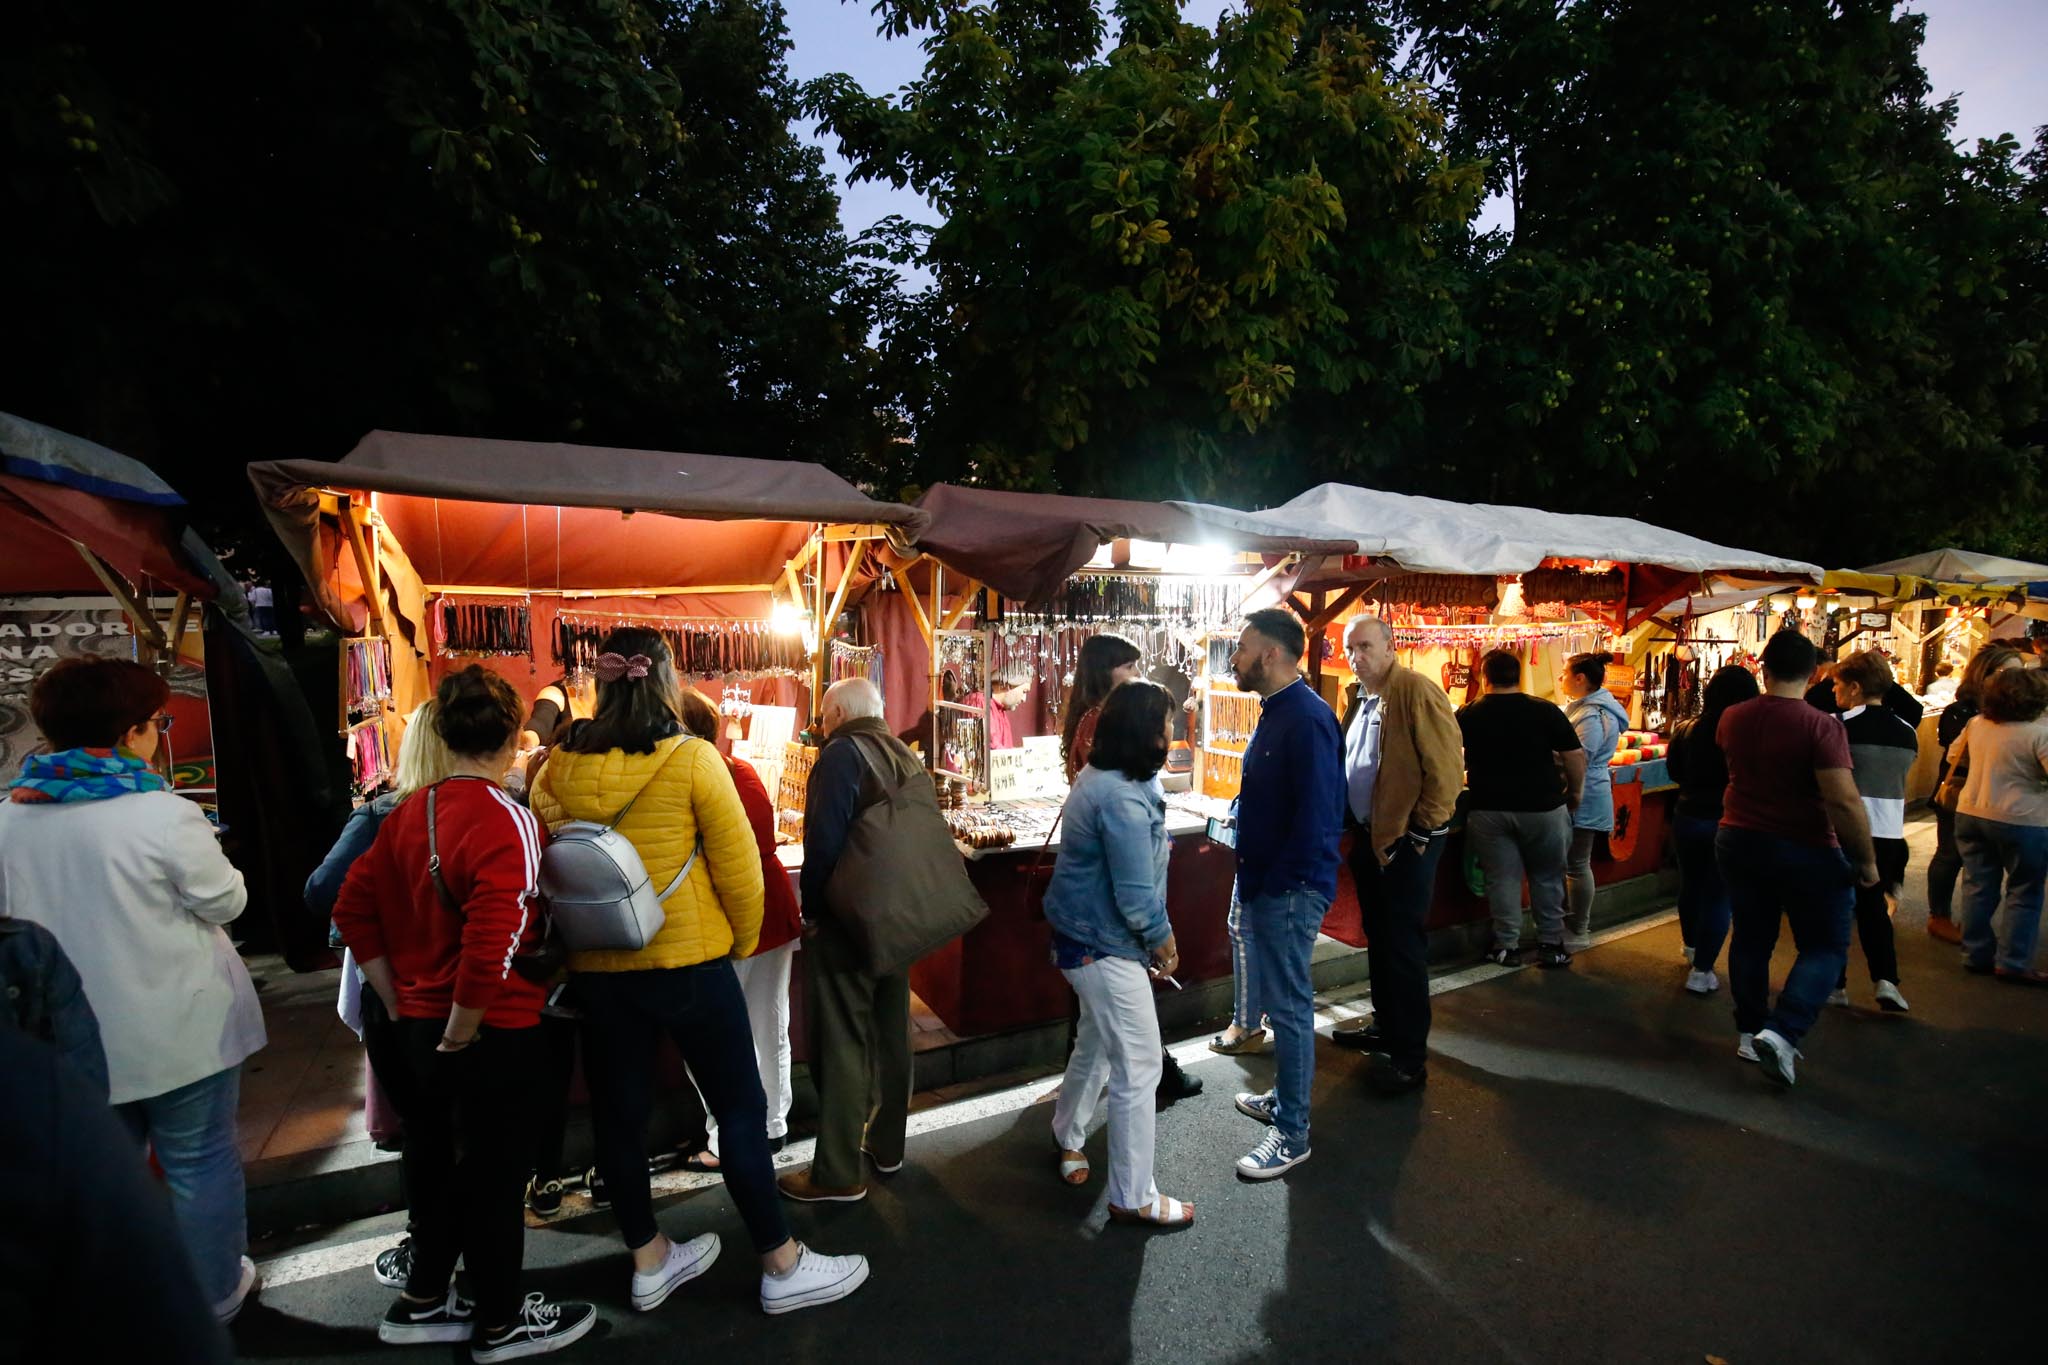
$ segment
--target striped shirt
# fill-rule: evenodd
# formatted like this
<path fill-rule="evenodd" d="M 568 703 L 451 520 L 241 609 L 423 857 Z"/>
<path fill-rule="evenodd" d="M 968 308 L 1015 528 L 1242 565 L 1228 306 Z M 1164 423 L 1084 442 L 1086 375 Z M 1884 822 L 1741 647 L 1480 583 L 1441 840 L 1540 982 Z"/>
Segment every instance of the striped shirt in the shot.
<path fill-rule="evenodd" d="M 1918 756 L 1918 737 L 1913 727 L 1885 707 L 1864 705 L 1843 713 L 1841 719 L 1848 737 L 1856 785 L 1864 803 L 1873 838 L 1902 839 L 1904 835 L 1907 783 Z"/>

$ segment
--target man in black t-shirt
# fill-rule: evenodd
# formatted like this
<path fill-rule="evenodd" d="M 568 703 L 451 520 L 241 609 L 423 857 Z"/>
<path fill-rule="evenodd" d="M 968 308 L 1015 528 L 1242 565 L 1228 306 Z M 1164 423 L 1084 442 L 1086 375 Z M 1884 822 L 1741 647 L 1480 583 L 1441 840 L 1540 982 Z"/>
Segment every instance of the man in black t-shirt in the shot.
<path fill-rule="evenodd" d="M 1563 909 L 1565 864 L 1572 837 L 1571 814 L 1580 800 L 1587 758 L 1575 730 L 1560 707 L 1521 692 L 1522 662 L 1506 650 L 1492 650 L 1481 660 L 1482 698 L 1459 711 L 1470 798 L 1465 834 L 1484 874 L 1496 939 L 1487 959 L 1502 966 L 1520 963 L 1523 878 L 1528 877 L 1530 907 L 1538 926 L 1538 966 L 1549 968 L 1568 967 Z"/>

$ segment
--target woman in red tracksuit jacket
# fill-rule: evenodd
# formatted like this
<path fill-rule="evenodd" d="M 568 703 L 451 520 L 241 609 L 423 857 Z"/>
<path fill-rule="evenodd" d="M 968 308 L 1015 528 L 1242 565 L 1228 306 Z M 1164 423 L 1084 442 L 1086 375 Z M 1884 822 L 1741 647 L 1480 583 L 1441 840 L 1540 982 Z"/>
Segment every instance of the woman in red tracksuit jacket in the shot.
<path fill-rule="evenodd" d="M 780 1151 L 786 1143 L 792 1101 L 789 997 L 793 960 L 801 930 L 799 902 L 786 870 L 775 856 L 776 815 L 773 798 L 755 769 L 743 760 L 724 755 L 759 848 L 764 878 L 764 914 L 756 952 L 734 964 L 746 1002 L 767 1109 L 768 1136 L 771 1150 Z M 686 685 L 681 694 L 682 719 L 691 733 L 716 745 L 719 737 L 718 713 L 706 697 Z M 718 1170 L 715 1126 L 706 1117 L 695 1136 L 681 1144 L 687 1169 L 706 1171 Z"/>
<path fill-rule="evenodd" d="M 457 759 L 453 776 L 407 799 L 387 816 L 372 846 L 350 869 L 334 909 L 335 924 L 394 1024 L 392 1044 L 373 1055 L 373 1066 L 406 1125 L 404 1164 L 413 1225 L 413 1254 L 406 1286 L 379 1326 L 380 1339 L 391 1344 L 470 1341 L 472 1360 L 487 1363 L 560 1349 L 589 1332 L 597 1317 L 588 1303 L 548 1303 L 540 1294 L 521 1295 L 524 1187 L 531 1156 L 532 1101 L 529 1077 L 538 1069 L 543 985 L 521 975 L 519 961 L 542 937 L 536 885 L 546 829 L 503 791 L 499 780 L 515 758 L 525 708 L 506 682 L 474 665 L 442 682 L 434 725 Z M 455 1293 L 452 1273 L 462 1258 L 475 1303 Z M 430 848 L 438 851 L 441 886 L 435 885 Z"/>

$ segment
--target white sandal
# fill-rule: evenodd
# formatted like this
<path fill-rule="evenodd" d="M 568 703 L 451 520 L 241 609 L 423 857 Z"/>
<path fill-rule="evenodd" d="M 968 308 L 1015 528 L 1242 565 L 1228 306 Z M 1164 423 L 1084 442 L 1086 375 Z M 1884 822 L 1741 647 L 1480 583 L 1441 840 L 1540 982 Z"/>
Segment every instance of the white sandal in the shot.
<path fill-rule="evenodd" d="M 1071 1186 L 1078 1186 L 1086 1183 L 1091 1175 L 1091 1167 L 1088 1159 L 1082 1152 L 1062 1148 L 1059 1153 L 1058 1172 L 1063 1182 Z"/>
<path fill-rule="evenodd" d="M 1190 1226 L 1195 1218 L 1195 1206 L 1164 1195 L 1157 1195 L 1149 1207 L 1142 1209 L 1124 1209 L 1112 1204 L 1108 1206 L 1111 1222 L 1146 1225 L 1169 1229 Z"/>

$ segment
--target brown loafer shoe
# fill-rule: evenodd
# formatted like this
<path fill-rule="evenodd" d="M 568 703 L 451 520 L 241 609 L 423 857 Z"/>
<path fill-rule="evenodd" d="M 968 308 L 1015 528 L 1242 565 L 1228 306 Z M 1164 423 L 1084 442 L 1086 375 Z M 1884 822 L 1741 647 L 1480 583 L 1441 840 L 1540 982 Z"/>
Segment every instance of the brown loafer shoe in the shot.
<path fill-rule="evenodd" d="M 864 1199 L 869 1191 L 865 1184 L 848 1187 L 828 1187 L 819 1185 L 813 1180 L 810 1170 L 784 1174 L 777 1179 L 778 1188 L 783 1197 L 802 1202 L 856 1202 Z"/>

